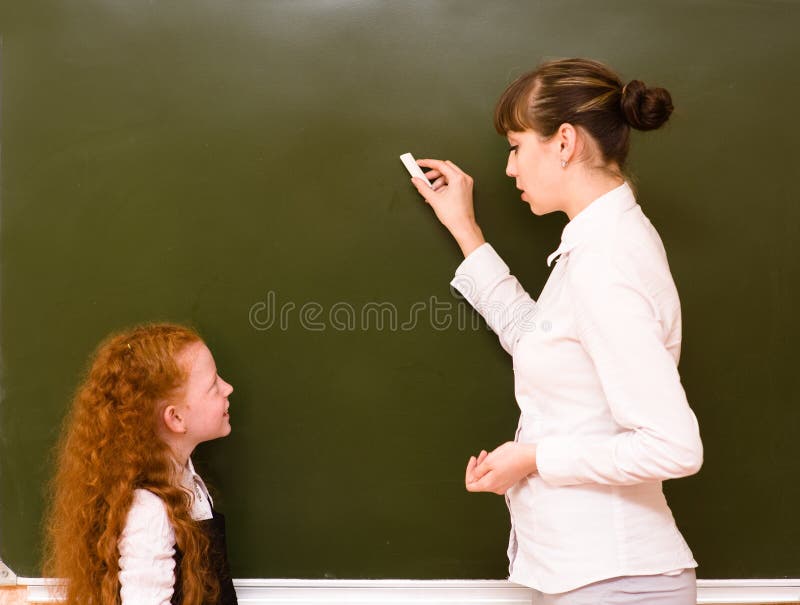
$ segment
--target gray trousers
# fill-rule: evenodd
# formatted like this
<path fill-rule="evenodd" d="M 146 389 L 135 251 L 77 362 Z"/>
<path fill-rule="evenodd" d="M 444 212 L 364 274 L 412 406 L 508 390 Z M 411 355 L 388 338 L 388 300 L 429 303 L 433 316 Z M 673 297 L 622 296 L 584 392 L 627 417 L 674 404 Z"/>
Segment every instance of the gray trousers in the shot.
<path fill-rule="evenodd" d="M 597 582 L 564 593 L 547 594 L 534 590 L 533 605 L 697 605 L 696 576 L 694 568 L 685 570 L 677 576 L 659 575 L 617 577 Z"/>

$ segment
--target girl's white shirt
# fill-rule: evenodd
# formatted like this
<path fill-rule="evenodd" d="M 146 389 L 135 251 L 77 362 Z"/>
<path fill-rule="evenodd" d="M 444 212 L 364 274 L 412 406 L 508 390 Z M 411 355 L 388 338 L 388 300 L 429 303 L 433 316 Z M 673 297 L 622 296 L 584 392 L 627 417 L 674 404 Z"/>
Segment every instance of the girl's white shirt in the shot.
<path fill-rule="evenodd" d="M 164 502 L 156 495 L 144 489 L 136 489 L 126 522 L 118 543 L 119 555 L 119 569 L 120 593 L 122 605 L 170 605 L 175 583 L 175 536 Z M 195 471 L 190 458 L 186 467 L 182 468 L 181 485 L 193 494 L 190 515 L 196 520 L 212 519 L 212 500 L 203 481 Z"/>
<path fill-rule="evenodd" d="M 549 593 L 562 593 L 596 581 L 619 576 L 671 573 L 698 565 L 675 523 L 662 491 L 662 480 L 694 474 L 702 464 L 703 450 L 696 418 L 690 408 L 677 369 L 681 344 L 681 307 L 660 237 L 638 204 L 627 182 L 590 203 L 565 226 L 559 247 L 547 260 L 559 257 L 537 301 L 530 297 L 489 243 L 477 248 L 461 263 L 451 284 L 480 312 L 513 359 L 516 399 L 521 413 L 515 441 L 537 444 L 538 471 L 515 484 L 506 494 L 512 525 L 509 546 L 510 580 Z"/>

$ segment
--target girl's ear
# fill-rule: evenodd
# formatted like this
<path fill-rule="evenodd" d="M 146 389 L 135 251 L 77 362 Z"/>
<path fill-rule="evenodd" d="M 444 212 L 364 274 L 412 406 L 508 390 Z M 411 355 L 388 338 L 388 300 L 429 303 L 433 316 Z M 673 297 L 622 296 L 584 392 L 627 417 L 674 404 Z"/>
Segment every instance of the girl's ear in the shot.
<path fill-rule="evenodd" d="M 183 434 L 187 432 L 184 419 L 175 405 L 167 405 L 163 410 L 162 415 L 162 419 L 167 430 L 176 434 Z"/>

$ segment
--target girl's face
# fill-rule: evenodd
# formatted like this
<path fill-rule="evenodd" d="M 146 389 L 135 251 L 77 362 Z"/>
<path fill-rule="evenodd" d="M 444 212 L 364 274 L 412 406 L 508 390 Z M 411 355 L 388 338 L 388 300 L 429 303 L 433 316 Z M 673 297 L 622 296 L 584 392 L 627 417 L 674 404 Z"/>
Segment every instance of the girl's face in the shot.
<path fill-rule="evenodd" d="M 185 399 L 180 406 L 187 437 L 196 444 L 228 435 L 231 431 L 228 397 L 234 388 L 219 376 L 212 354 L 204 343 L 198 342 L 190 345 L 180 354 L 189 371 L 185 389 Z"/>
<path fill-rule="evenodd" d="M 562 169 L 560 165 L 560 145 L 557 135 L 545 142 L 538 133 L 531 130 L 520 132 L 509 131 L 506 136 L 511 147 L 505 174 L 515 179 L 517 188 L 523 191 L 521 199 L 529 204 L 533 213 L 537 215 L 542 215 L 561 209 L 560 195 L 562 182 Z"/>

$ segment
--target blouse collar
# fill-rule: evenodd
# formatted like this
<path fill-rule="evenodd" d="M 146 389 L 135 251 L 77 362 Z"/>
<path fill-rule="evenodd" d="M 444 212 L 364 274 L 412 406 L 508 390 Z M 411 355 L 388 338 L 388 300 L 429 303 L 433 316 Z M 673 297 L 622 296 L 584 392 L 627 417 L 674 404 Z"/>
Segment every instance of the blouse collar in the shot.
<path fill-rule="evenodd" d="M 196 472 L 190 456 L 187 461 L 187 465 L 183 468 L 181 481 L 182 485 L 192 493 L 193 497 L 193 501 L 192 508 L 193 518 L 203 518 L 195 516 L 195 510 L 198 506 L 198 502 L 202 503 L 204 498 L 208 499 L 209 504 L 214 504 L 207 487 L 202 479 Z"/>
<path fill-rule="evenodd" d="M 636 199 L 627 181 L 621 185 L 597 198 L 590 203 L 566 224 L 563 230 L 559 247 L 547 257 L 547 266 L 549 267 L 554 259 L 568 252 L 600 227 L 606 226 L 621 214 L 636 205 Z"/>

